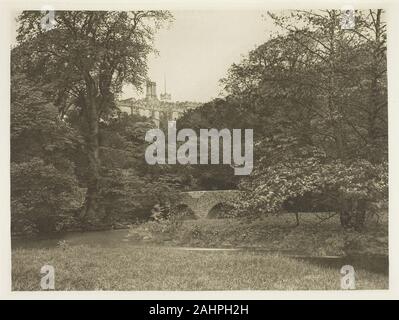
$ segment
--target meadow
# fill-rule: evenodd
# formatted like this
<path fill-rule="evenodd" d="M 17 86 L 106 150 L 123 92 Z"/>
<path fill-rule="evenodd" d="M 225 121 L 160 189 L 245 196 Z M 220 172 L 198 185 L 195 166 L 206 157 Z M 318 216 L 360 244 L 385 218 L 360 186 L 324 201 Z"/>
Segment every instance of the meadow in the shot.
<path fill-rule="evenodd" d="M 279 218 L 262 219 L 251 223 L 245 220 L 229 219 L 189 220 L 173 229 L 174 237 L 166 230 L 157 234 L 150 232 L 155 228 L 152 222 L 133 227 L 129 230 L 121 230 L 70 235 L 64 240 L 48 242 L 41 242 L 36 246 L 26 246 L 20 245 L 13 248 L 12 257 L 12 290 L 40 290 L 40 268 L 47 264 L 55 267 L 55 290 L 340 290 L 340 269 L 345 264 L 352 263 L 356 272 L 356 289 L 388 289 L 388 260 L 374 257 L 386 257 L 387 245 L 386 228 L 379 224 L 371 224 L 366 232 L 351 237 L 350 244 L 346 243 L 348 235 L 339 230 L 339 226 L 334 221 L 326 222 L 315 226 L 317 219 L 304 218 L 299 226 L 295 226 L 291 216 L 286 216 L 286 220 Z M 358 259 L 344 260 L 343 250 L 349 250 L 348 245 L 357 255 Z M 145 240 L 138 239 L 138 232 L 143 232 Z M 226 250 L 201 250 L 205 247 Z M 374 242 L 370 239 L 381 239 Z"/>

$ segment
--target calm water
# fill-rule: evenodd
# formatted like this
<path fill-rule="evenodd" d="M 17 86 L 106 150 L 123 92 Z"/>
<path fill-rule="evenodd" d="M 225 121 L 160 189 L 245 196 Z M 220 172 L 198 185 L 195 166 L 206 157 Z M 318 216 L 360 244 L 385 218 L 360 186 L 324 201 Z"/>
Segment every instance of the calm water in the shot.
<path fill-rule="evenodd" d="M 66 241 L 70 245 L 82 245 L 106 247 L 115 247 L 120 246 L 127 242 L 128 229 L 122 229 L 118 230 L 99 231 L 83 232 L 72 232 L 56 234 L 48 236 L 42 239 L 38 238 L 29 239 L 23 238 L 12 239 L 12 249 L 23 248 L 52 248 L 57 246 L 60 241 Z"/>

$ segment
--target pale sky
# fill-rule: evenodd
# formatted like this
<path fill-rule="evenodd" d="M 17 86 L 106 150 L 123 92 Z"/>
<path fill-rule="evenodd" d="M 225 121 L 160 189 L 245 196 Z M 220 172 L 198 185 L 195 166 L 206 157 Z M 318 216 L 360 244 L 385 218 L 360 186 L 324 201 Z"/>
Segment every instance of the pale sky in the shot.
<path fill-rule="evenodd" d="M 232 63 L 240 61 L 250 50 L 263 43 L 269 38 L 270 31 L 274 29 L 270 21 L 264 19 L 265 11 L 253 11 L 247 10 L 223 11 L 219 10 L 209 11 L 203 10 L 199 11 L 172 11 L 175 20 L 169 29 L 161 29 L 156 36 L 155 47 L 159 52 L 159 56 L 152 55 L 149 59 L 149 78 L 157 83 L 157 94 L 164 92 L 164 76 L 166 76 L 167 91 L 172 94 L 172 101 L 192 101 L 205 102 L 219 96 L 222 89 L 218 81 L 226 76 L 228 68 Z M 137 97 L 137 93 L 130 87 L 125 87 L 122 98 Z"/>
<path fill-rule="evenodd" d="M 173 101 L 187 101 L 206 102 L 219 96 L 222 91 L 219 80 L 227 75 L 227 71 L 232 63 L 238 63 L 248 52 L 264 42 L 269 38 L 271 31 L 275 29 L 270 20 L 264 17 L 267 11 L 243 10 L 201 10 L 193 11 L 172 11 L 175 20 L 169 27 L 161 29 L 157 32 L 154 47 L 159 51 L 159 55 L 151 54 L 148 61 L 149 71 L 148 77 L 157 83 L 157 96 L 164 91 L 164 78 L 166 78 L 167 93 L 171 93 Z M 146 93 L 139 93 L 131 86 L 125 86 L 121 98 L 142 97 Z M 12 30 L 14 40 L 16 36 L 16 31 Z M 16 17 L 19 12 L 14 12 Z"/>

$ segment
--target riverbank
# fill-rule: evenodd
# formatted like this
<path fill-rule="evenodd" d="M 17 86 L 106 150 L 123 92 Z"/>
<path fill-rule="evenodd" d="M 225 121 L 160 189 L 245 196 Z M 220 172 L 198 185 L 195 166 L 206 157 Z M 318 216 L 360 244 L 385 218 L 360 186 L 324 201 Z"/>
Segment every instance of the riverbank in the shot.
<path fill-rule="evenodd" d="M 55 290 L 62 290 L 340 290 L 340 267 L 326 267 L 307 261 L 259 251 L 195 251 L 166 247 L 140 246 L 127 245 L 118 247 L 61 246 L 48 249 L 14 249 L 12 255 L 12 290 L 23 290 L 27 291 L 40 290 L 40 268 L 45 264 L 53 266 L 55 271 Z M 354 265 L 356 272 L 356 289 L 388 289 L 388 275 L 363 270 Z"/>
<path fill-rule="evenodd" d="M 149 222 L 132 226 L 126 230 L 57 234 L 50 238 L 30 240 L 18 239 L 13 241 L 12 262 L 13 290 L 40 290 L 40 268 L 47 264 L 54 266 L 56 274 L 56 290 L 273 290 L 340 290 L 340 270 L 343 265 L 350 264 L 356 269 L 356 289 L 388 289 L 388 232 L 386 223 L 369 221 L 363 233 L 343 231 L 336 217 L 322 221 L 319 216 L 308 214 L 300 217 L 300 223 L 297 227 L 295 216 L 291 215 L 267 217 L 255 220 L 239 219 L 217 219 L 158 222 Z"/>
<path fill-rule="evenodd" d="M 300 216 L 300 222 L 297 226 L 295 215 L 291 214 L 286 214 L 282 216 L 270 216 L 254 220 L 242 219 L 221 219 L 187 220 L 180 223 L 158 222 L 149 222 L 131 227 L 128 238 L 132 243 L 153 243 L 159 245 L 198 247 L 235 248 L 261 248 L 265 250 L 294 253 L 299 255 L 324 256 L 371 255 L 388 256 L 388 225 L 386 221 L 378 222 L 369 219 L 363 232 L 349 231 L 341 228 L 338 216 L 333 216 L 326 221 L 326 214 L 320 215 L 307 213 Z"/>

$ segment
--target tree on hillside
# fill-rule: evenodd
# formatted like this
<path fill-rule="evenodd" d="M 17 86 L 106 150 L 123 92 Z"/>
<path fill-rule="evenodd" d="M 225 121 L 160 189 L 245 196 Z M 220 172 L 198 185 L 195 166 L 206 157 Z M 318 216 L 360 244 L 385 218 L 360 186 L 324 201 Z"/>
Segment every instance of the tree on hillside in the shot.
<path fill-rule="evenodd" d="M 147 69 L 146 58 L 153 49 L 152 44 L 154 33 L 165 21 L 171 21 L 171 14 L 166 11 L 144 11 L 122 12 L 90 11 L 55 11 L 55 27 L 50 30 L 43 30 L 41 23 L 44 14 L 37 11 L 25 11 L 19 16 L 18 43 L 16 54 L 20 70 L 43 85 L 51 84 L 53 100 L 59 108 L 60 117 L 64 119 L 72 109 L 77 113 L 81 122 L 80 130 L 85 140 L 85 153 L 88 165 L 87 176 L 87 189 L 84 209 L 81 215 L 88 219 L 95 217 L 98 205 L 98 191 L 100 165 L 99 156 L 99 123 L 109 117 L 115 109 L 115 99 L 125 82 L 139 88 L 145 79 Z"/>

